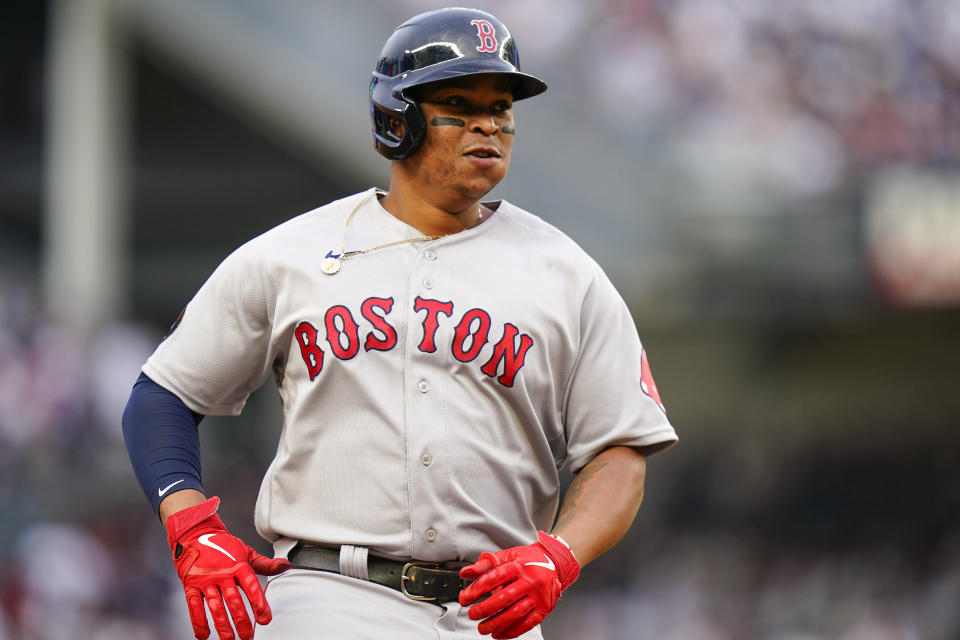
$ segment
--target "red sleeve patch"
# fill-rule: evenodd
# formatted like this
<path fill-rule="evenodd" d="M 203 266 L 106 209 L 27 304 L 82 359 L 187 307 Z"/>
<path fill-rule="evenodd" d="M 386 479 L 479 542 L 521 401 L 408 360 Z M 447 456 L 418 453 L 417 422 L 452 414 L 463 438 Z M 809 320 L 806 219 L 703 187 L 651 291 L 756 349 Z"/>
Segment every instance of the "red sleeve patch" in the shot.
<path fill-rule="evenodd" d="M 664 413 L 667 413 L 663 404 L 651 371 L 645 349 L 643 349 L 641 355 L 641 379 L 640 386 L 644 393 L 653 399 Z"/>

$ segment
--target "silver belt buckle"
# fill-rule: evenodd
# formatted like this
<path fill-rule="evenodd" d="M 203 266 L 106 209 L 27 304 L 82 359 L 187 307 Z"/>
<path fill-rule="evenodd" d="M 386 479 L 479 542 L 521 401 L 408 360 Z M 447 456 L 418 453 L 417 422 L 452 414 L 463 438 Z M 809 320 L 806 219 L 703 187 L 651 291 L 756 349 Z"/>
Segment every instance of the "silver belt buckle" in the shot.
<path fill-rule="evenodd" d="M 400 591 L 403 595 L 412 600 L 419 601 L 436 601 L 439 599 L 434 596 L 420 596 L 409 593 L 406 588 L 406 581 L 412 579 L 407 574 L 411 567 L 422 567 L 440 569 L 440 564 L 435 562 L 421 561 L 410 561 L 404 565 L 401 571 Z"/>

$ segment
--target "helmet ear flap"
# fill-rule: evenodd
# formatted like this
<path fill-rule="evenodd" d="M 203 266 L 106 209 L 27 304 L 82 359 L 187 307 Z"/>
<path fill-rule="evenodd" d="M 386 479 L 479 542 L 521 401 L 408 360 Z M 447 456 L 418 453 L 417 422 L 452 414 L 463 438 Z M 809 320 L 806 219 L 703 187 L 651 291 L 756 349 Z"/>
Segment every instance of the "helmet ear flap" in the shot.
<path fill-rule="evenodd" d="M 379 105 L 373 104 L 372 115 L 375 133 L 386 144 L 398 145 L 402 140 L 406 132 L 405 121 L 401 115 L 391 112 Z"/>
<path fill-rule="evenodd" d="M 416 103 L 403 101 L 403 108 L 399 110 L 388 109 L 375 102 L 371 102 L 371 114 L 373 122 L 375 149 L 390 160 L 402 160 L 412 155 L 424 138 L 426 131 L 425 119 L 420 108 Z"/>

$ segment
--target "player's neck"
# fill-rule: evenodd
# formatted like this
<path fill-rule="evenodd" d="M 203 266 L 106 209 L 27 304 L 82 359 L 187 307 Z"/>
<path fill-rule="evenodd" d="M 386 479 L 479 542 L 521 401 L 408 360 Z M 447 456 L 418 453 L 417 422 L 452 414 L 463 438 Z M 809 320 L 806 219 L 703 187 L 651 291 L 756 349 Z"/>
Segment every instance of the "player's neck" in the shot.
<path fill-rule="evenodd" d="M 447 203 L 435 203 L 414 192 L 391 185 L 391 189 L 380 201 L 383 208 L 395 217 L 426 235 L 446 235 L 459 232 L 474 224 L 481 207 L 479 201 Z"/>

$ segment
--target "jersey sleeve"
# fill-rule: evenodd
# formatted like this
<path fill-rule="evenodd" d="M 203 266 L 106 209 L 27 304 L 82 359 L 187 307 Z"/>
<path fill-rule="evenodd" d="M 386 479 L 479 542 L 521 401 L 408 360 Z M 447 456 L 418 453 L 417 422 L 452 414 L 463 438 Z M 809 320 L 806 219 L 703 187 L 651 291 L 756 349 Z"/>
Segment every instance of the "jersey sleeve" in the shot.
<path fill-rule="evenodd" d="M 149 377 L 178 396 L 191 410 L 206 415 L 236 415 L 240 413 L 249 395 L 261 385 L 272 369 L 271 347 L 272 315 L 275 292 L 268 278 L 264 244 L 255 239 L 239 248 L 223 261 L 188 304 L 174 328 L 144 365 L 143 370 Z"/>
<path fill-rule="evenodd" d="M 605 274 L 596 266 L 597 272 L 584 297 L 580 313 L 580 346 L 568 385 L 565 404 L 568 461 L 574 474 L 607 447 L 621 445 L 647 448 L 651 453 L 665 448 L 677 442 L 677 436 L 666 415 L 632 317 L 625 303 Z"/>

